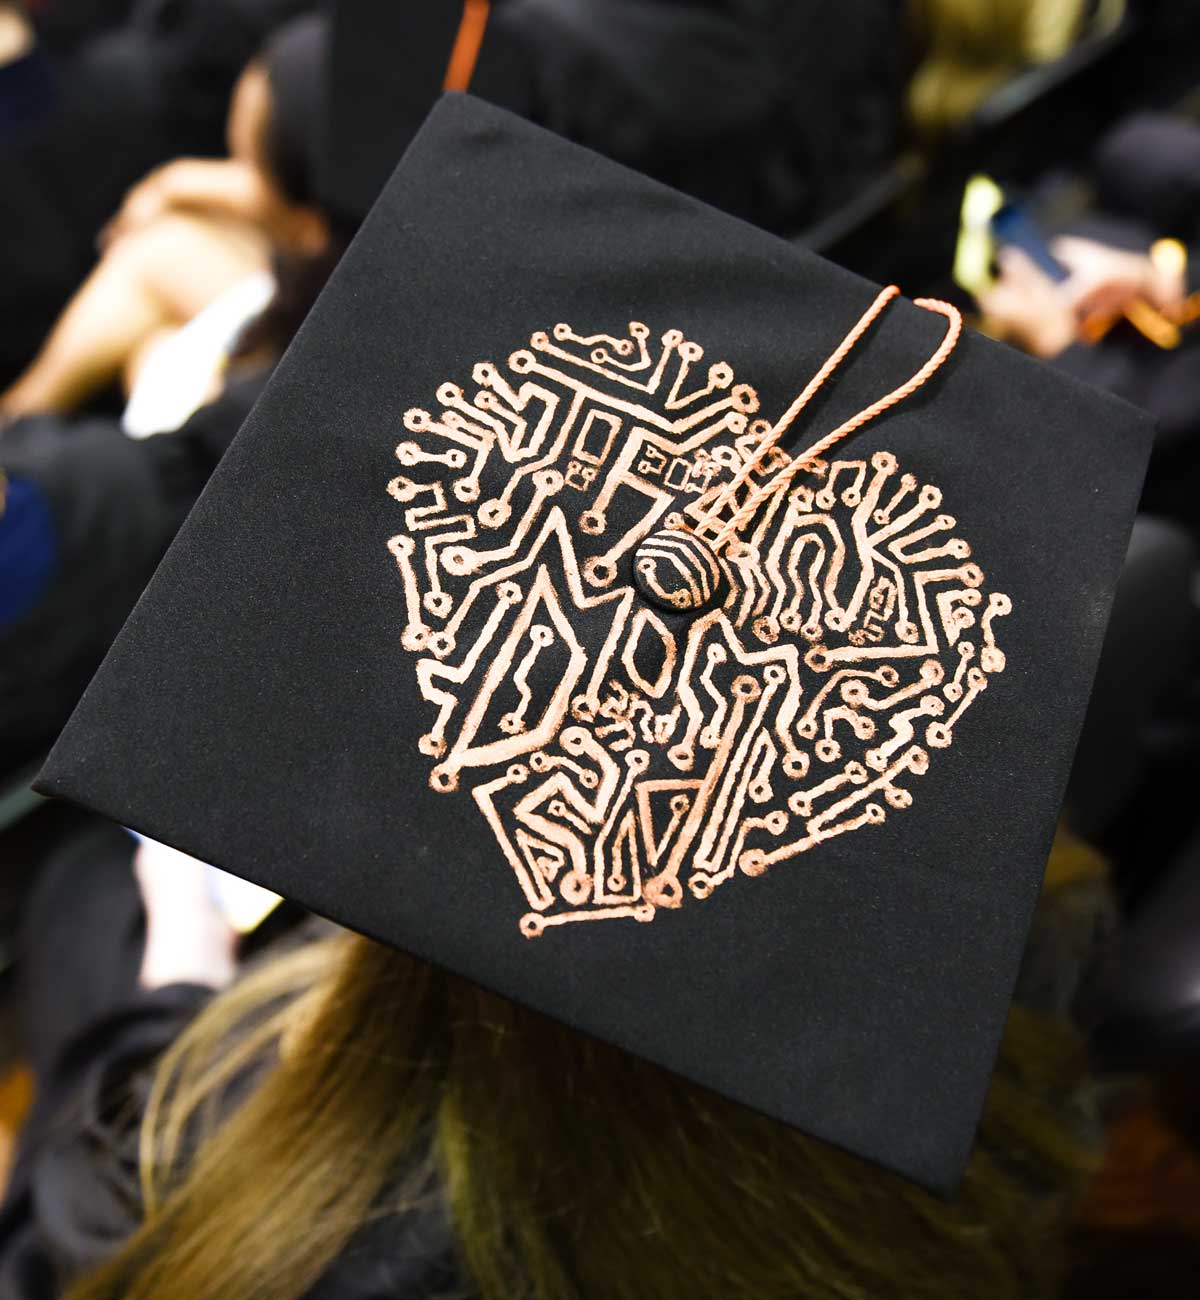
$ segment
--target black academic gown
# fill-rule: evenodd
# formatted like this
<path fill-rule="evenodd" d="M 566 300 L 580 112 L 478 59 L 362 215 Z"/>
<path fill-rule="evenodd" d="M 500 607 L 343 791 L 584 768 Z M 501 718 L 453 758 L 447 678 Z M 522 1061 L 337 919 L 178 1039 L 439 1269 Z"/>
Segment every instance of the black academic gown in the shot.
<path fill-rule="evenodd" d="M 213 995 L 200 985 L 176 984 L 149 993 L 136 985 L 144 938 L 143 911 L 131 868 L 135 841 L 121 828 L 98 819 L 75 836 L 42 871 L 26 913 L 19 964 L 25 1050 L 38 1080 L 36 1105 L 22 1133 L 15 1167 L 0 1213 L 0 1300 L 57 1300 L 70 1282 L 114 1252 L 141 1222 L 142 1208 L 137 1172 L 139 1121 L 152 1078 L 154 1062 Z M 307 1300 L 419 1300 L 448 1293 L 457 1277 L 450 1225 L 437 1197 L 424 1210 L 374 1224 L 357 1236 L 309 1294 Z M 308 937 L 303 927 L 275 940 L 281 947 Z"/>
<path fill-rule="evenodd" d="M 68 715 L 265 382 L 265 374 L 234 380 L 219 400 L 201 409 L 180 430 L 143 440 L 128 439 L 114 420 L 97 417 L 74 421 L 48 416 L 23 419 L 0 435 L 0 466 L 10 478 L 33 481 L 50 507 L 56 541 L 57 565 L 51 584 L 35 607 L 0 632 L 0 771 L 50 743 Z"/>
<path fill-rule="evenodd" d="M 902 115 L 904 6 L 895 0 L 674 0 L 508 0 L 494 8 L 492 20 L 498 56 L 527 63 L 523 78 L 509 75 L 498 102 L 574 141 L 748 220 L 781 233 L 793 233 L 850 198 L 889 161 L 895 150 Z M 526 102 L 510 103 L 518 84 Z"/>

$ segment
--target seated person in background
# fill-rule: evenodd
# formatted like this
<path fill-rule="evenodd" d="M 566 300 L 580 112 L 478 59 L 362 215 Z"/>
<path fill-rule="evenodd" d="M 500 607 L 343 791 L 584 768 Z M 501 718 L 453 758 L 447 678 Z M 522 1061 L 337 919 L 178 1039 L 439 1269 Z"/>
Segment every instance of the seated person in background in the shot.
<path fill-rule="evenodd" d="M 1086 322 L 1093 317 L 1120 313 L 1130 304 L 1141 300 L 1161 312 L 1172 313 L 1182 307 L 1186 293 L 1185 265 L 1166 266 L 1141 253 L 1074 236 L 1064 236 L 1051 241 L 1050 251 L 1069 273 L 1066 281 L 1056 282 L 1018 248 L 1002 248 L 998 255 L 999 275 L 993 287 L 979 299 L 985 331 L 1043 359 L 1058 358 L 1070 348 L 1083 343 Z"/>
<path fill-rule="evenodd" d="M 28 364 L 72 292 L 95 264 L 97 234 L 132 184 L 163 161 L 182 156 L 218 157 L 223 151 L 223 130 L 232 87 L 244 67 L 279 24 L 313 6 L 313 0 L 0 0 L 0 11 L 27 9 L 37 41 L 18 65 L 0 69 L 0 337 L 0 391 Z"/>
<path fill-rule="evenodd" d="M 270 956 L 238 979 L 231 932 L 214 907 L 199 864 L 156 866 L 122 829 L 96 819 L 43 873 L 28 920 L 21 968 L 38 1099 L 0 1217 L 0 1296 L 16 1300 L 368 1300 L 457 1296 L 486 1300 L 784 1300 L 838 1296 L 893 1300 L 1048 1300 L 1058 1294 L 1065 1232 L 1080 1184 L 1093 1164 L 1091 1124 L 1075 1090 L 1082 1074 L 1082 1048 L 1048 997 L 1012 1013 L 973 1159 L 956 1199 L 943 1201 L 896 1177 L 412 957 L 330 926 L 324 940 Z"/>
<path fill-rule="evenodd" d="M 283 29 L 238 81 L 228 117 L 228 160 L 180 160 L 154 172 L 135 188 L 105 232 L 102 260 L 71 300 L 32 364 L 0 398 L 0 418 L 75 411 L 117 379 L 130 391 L 160 344 L 234 287 L 270 271 L 274 249 L 286 258 L 313 261 L 328 253 L 331 237 L 329 223 L 315 203 L 312 181 L 316 168 L 320 96 L 312 90 L 319 80 L 325 28 L 320 18 L 301 19 Z M 248 297 L 252 307 L 262 305 L 262 293 Z"/>
<path fill-rule="evenodd" d="M 1001 250 L 998 281 L 980 299 L 983 329 L 1149 411 L 1158 420 L 1158 435 L 1143 498 L 1143 509 L 1173 518 L 1200 535 L 1200 341 L 1200 299 L 1195 295 L 1200 267 L 1200 126 L 1182 119 L 1139 114 L 1116 127 L 1099 145 L 1092 172 L 1099 210 L 1084 217 L 1078 227 L 1096 237 L 1063 236 L 1051 241 L 1049 250 L 1069 274 L 1057 283 L 1017 250 Z"/>
<path fill-rule="evenodd" d="M 1157 419 L 1157 435 L 1142 497 L 1142 511 L 1170 518 L 1200 537 L 1200 329 L 1193 323 L 1178 331 L 1178 342 L 1162 347 L 1123 322 L 1097 344 L 1084 341 L 1085 323 L 1094 317 L 1109 318 L 1131 307 L 1137 312 L 1149 307 L 1171 328 L 1172 319 L 1193 313 L 1197 299 L 1186 294 L 1187 281 L 1180 261 L 1174 269 L 1163 269 L 1145 255 L 1081 239 L 1065 238 L 1051 242 L 1052 253 L 1072 271 L 1068 280 L 1057 284 L 1017 249 L 1005 250 L 1000 257 L 1001 274 L 995 286 L 981 298 L 982 329 L 1150 412 Z"/>
<path fill-rule="evenodd" d="M 855 196 L 893 160 L 900 132 L 904 88 L 904 11 L 898 0 L 807 0 L 802 5 L 753 0 L 507 0 L 494 6 L 488 33 L 517 65 L 499 102 L 550 130 L 767 229 L 791 236 Z"/>
<path fill-rule="evenodd" d="M 0 772 L 49 745 L 83 689 L 334 265 L 343 242 L 328 233 L 320 210 L 289 195 L 311 195 L 318 109 L 314 105 L 325 38 L 322 20 L 304 17 L 275 37 L 262 63 L 244 76 L 231 119 L 236 153 L 272 159 L 276 173 L 237 161 L 166 168 L 132 194 L 104 260 L 77 298 L 12 404 L 52 412 L 24 416 L 0 432 Z M 118 371 L 136 380 L 123 424 L 105 416 L 64 417 L 61 413 Z M 210 305 L 185 325 L 188 306 Z"/>

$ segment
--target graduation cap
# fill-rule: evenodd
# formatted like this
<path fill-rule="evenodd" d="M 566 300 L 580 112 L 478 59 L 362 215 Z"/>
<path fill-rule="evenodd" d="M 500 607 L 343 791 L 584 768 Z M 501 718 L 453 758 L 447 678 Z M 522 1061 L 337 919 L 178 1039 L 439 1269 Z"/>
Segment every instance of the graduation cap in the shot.
<path fill-rule="evenodd" d="M 970 1149 L 1054 827 L 1151 441 L 1138 412 L 958 326 L 953 308 L 913 303 L 477 100 L 451 94 L 431 114 L 171 549 L 46 764 L 39 789 L 70 799 L 941 1191 L 954 1187 Z"/>

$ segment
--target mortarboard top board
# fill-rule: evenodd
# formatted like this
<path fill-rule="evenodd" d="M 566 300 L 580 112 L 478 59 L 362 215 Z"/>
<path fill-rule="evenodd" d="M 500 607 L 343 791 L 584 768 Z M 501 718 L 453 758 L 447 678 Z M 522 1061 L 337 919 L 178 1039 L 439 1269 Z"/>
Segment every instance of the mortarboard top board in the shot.
<path fill-rule="evenodd" d="M 939 1190 L 953 1189 L 969 1153 L 1054 827 L 1151 441 L 1144 416 L 1005 347 L 968 333 L 928 383 L 755 506 L 749 494 L 795 454 L 915 373 L 947 337 L 946 317 L 899 299 L 889 303 L 761 465 L 755 448 L 874 301 L 876 286 L 471 97 L 449 95 L 430 115 L 165 559 L 47 762 L 38 788 L 72 800 Z M 748 464 L 754 472 L 723 518 L 750 508 L 733 544 L 718 554 L 700 519 Z"/>

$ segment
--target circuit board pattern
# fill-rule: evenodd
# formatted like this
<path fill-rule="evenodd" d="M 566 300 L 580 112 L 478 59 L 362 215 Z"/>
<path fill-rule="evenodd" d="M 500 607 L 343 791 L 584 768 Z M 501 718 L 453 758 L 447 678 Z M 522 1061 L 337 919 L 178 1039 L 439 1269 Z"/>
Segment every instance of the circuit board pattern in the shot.
<path fill-rule="evenodd" d="M 737 494 L 720 501 L 769 428 L 755 391 L 675 329 L 658 336 L 636 321 L 625 335 L 580 335 L 565 323 L 535 335 L 504 364 L 477 363 L 469 385 L 441 384 L 435 409 L 408 409 L 389 492 L 400 508 L 403 528 L 387 543 L 402 582 L 406 623 L 400 636 L 428 709 L 417 745 L 430 761 L 430 786 L 453 802 L 466 795 L 490 826 L 525 899 L 519 928 L 530 939 L 565 923 L 614 918 L 651 921 L 661 909 L 704 898 L 737 875 L 756 876 L 836 836 L 867 829 L 908 806 L 934 751 L 950 747 L 965 714 L 1005 665 L 996 623 L 1012 609 L 1008 596 L 990 592 L 938 489 L 903 471 L 889 452 L 817 463 L 763 505 L 720 556 L 720 605 L 691 615 L 653 607 L 633 586 L 635 561 L 645 577 L 672 555 L 671 537 L 701 546 L 788 458 L 773 447 Z"/>

